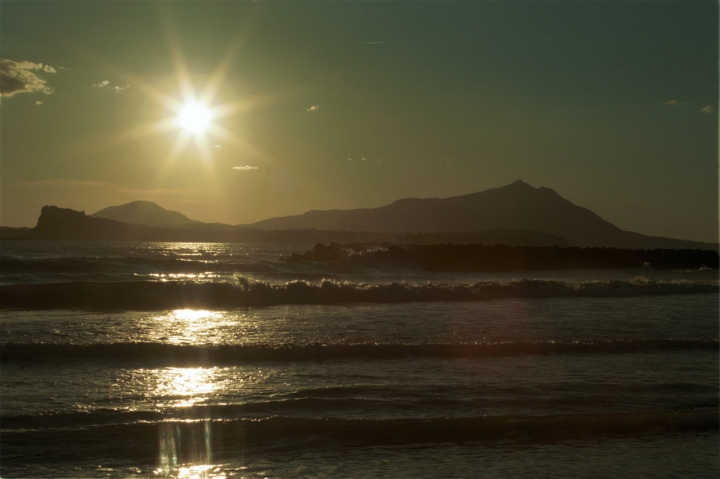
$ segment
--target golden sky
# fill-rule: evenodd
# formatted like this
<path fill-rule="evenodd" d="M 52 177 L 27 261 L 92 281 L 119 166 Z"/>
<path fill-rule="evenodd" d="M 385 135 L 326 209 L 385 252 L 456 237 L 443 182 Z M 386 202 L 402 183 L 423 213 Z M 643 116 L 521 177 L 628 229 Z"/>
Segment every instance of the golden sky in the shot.
<path fill-rule="evenodd" d="M 149 200 L 202 221 L 239 224 L 316 209 L 377 207 L 403 197 L 448 197 L 500 186 L 522 179 L 534 186 L 546 186 L 624 229 L 650 234 L 706 241 L 718 241 L 718 8 L 716 2 L 242 2 L 3 2 L 0 18 L 0 223 L 11 226 L 32 226 L 46 203 L 91 212 L 135 200 Z"/>

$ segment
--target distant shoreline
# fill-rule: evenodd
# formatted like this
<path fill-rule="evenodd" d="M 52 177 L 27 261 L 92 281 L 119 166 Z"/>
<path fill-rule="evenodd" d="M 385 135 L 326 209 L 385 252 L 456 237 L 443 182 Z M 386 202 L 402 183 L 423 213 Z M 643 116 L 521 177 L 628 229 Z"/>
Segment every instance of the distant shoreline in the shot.
<path fill-rule="evenodd" d="M 204 223 L 198 223 L 164 226 L 154 226 L 126 223 L 109 219 L 90 216 L 83 212 L 52 206 L 44 206 L 35 228 L 0 227 L 0 240 L 95 241 L 133 241 L 156 242 L 291 244 L 307 245 L 320 243 L 329 244 L 383 243 L 424 245 L 455 244 L 492 246 L 497 245 L 539 247 L 580 247 L 617 248 L 633 250 L 697 250 L 718 251 L 718 244 L 649 236 L 618 230 L 626 239 L 619 244 L 603 244 L 597 245 L 575 244 L 565 236 L 538 231 L 504 228 L 468 231 L 422 232 L 391 232 L 309 229 L 260 229 L 247 226 Z"/>

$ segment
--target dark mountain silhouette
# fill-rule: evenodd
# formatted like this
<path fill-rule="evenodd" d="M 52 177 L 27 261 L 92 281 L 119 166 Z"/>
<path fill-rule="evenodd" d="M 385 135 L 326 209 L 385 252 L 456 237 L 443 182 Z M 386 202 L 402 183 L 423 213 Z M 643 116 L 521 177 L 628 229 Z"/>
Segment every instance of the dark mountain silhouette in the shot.
<path fill-rule="evenodd" d="M 153 202 L 147 201 L 134 201 L 123 205 L 107 207 L 91 215 L 96 218 L 103 218 L 131 224 L 137 224 L 153 226 L 162 226 L 192 224 L 201 223 L 200 221 L 193 220 L 178 212 L 165 209 Z"/>
<path fill-rule="evenodd" d="M 509 185 L 473 194 L 443 199 L 402 199 L 383 207 L 371 209 L 310 211 L 302 215 L 268 219 L 251 225 L 229 225 L 204 223 L 192 220 L 180 213 L 166 210 L 151 202 L 135 202 L 102 210 L 89 217 L 82 212 L 50 206 L 43 207 L 36 227 L 25 231 L 10 229 L 1 232 L 4 239 L 156 241 L 291 243 L 330 243 L 386 242 L 400 244 L 438 244 L 443 243 L 524 246 L 548 246 L 607 247 L 637 249 L 685 249 L 718 250 L 718 244 L 649 236 L 621 230 L 589 210 L 575 205 L 548 188 L 535 188 L 521 181 Z M 109 215 L 126 221 L 108 219 Z"/>
<path fill-rule="evenodd" d="M 377 243 L 375 239 L 392 237 L 390 233 L 362 233 L 312 230 L 261 230 L 236 226 L 203 223 L 177 226 L 158 226 L 136 225 L 89 216 L 82 212 L 50 206 L 44 206 L 36 227 L 31 229 L 22 237 L 15 240 L 132 241 L 228 242 L 265 243 L 309 243 L 313 241 L 331 242 L 330 246 L 316 244 L 313 250 L 301 255 L 296 253 L 280 259 L 287 261 L 341 261 L 347 258 L 349 253 L 371 253 L 373 261 L 412 264 L 424 269 L 440 271 L 482 271 L 599 268 L 639 268 L 645 265 L 657 269 L 718 268 L 718 252 L 684 249 L 657 249 L 653 250 L 543 246 L 512 246 L 505 244 L 490 246 L 478 244 L 436 244 L 432 245 Z M 532 234 L 514 231 L 516 238 L 533 238 Z M 506 234 L 502 229 L 489 233 L 491 237 Z M 370 238 L 373 243 L 346 244 Z M 553 239 L 542 232 L 536 239 L 547 240 Z M 347 245 L 332 243 L 332 239 L 342 241 Z M 424 234 L 419 232 L 415 238 L 422 238 Z M 4 298 L 3 304 L 8 303 L 8 298 Z M 20 291 L 20 299 L 26 296 Z"/>
<path fill-rule="evenodd" d="M 82 212 L 54 206 L 45 206 L 41 209 L 41 213 L 36 226 L 28 232 L 24 239 L 51 240 L 131 240 L 141 236 L 148 230 L 149 226 L 124 223 L 108 219 L 89 216 Z"/>
<path fill-rule="evenodd" d="M 539 232 L 512 230 L 494 230 L 475 232 L 447 233 L 418 233 L 406 234 L 316 230 L 312 229 L 292 230 L 265 230 L 220 224 L 196 223 L 182 225 L 152 226 L 126 223 L 87 215 L 83 212 L 52 206 L 43 206 L 36 228 L 8 232 L 7 239 L 48 240 L 140 241 L 213 242 L 231 242 L 297 244 L 308 244 L 322 242 L 334 242 L 349 243 L 370 241 L 421 244 L 431 244 L 448 242 L 470 244 L 501 244 L 523 246 L 569 246 L 566 238 Z"/>
<path fill-rule="evenodd" d="M 262 229 L 294 229 L 311 228 L 327 230 L 369 231 L 380 232 L 419 232 L 423 233 L 473 231 L 496 229 L 511 229 L 542 232 L 565 237 L 571 245 L 582 247 L 607 247 L 647 249 L 664 248 L 718 249 L 716 244 L 649 236 L 622 230 L 585 208 L 578 206 L 563 198 L 552 189 L 544 187 L 536 188 L 520 180 L 509 185 L 476 193 L 443 199 L 433 198 L 422 199 L 414 198 L 401 199 L 380 208 L 345 210 L 313 210 L 301 215 L 268 219 L 246 226 Z"/>

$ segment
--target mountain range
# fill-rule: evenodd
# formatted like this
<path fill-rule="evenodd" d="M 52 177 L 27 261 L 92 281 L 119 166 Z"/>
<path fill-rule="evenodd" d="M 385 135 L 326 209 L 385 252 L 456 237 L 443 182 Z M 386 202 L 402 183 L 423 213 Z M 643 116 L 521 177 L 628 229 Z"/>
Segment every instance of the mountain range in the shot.
<path fill-rule="evenodd" d="M 324 230 L 344 230 L 386 232 L 446 232 L 477 231 L 495 229 L 511 229 L 542 232 L 566 237 L 570 245 L 582 247 L 609 247 L 641 249 L 666 248 L 716 249 L 717 245 L 706 243 L 650 236 L 622 230 L 586 208 L 578 206 L 563 198 L 554 190 L 544 187 L 536 188 L 519 180 L 512 184 L 472 194 L 441 199 L 437 198 L 405 198 L 379 208 L 344 210 L 313 210 L 301 215 L 273 218 L 247 225 L 259 229 L 293 229 L 312 228 Z"/>
<path fill-rule="evenodd" d="M 550 188 L 536 188 L 520 180 L 508 185 L 471 194 L 446 198 L 404 198 L 383 207 L 345 210 L 313 210 L 301 215 L 272 218 L 246 225 L 210 224 L 191 219 L 179 212 L 167 210 L 150 201 L 137 201 L 103 209 L 91 215 L 61 208 L 47 206 L 43 208 L 37 225 L 34 229 L 4 228 L 1 236 L 34 239 L 75 239 L 158 241 L 227 241 L 289 243 L 383 241 L 408 244 L 436 244 L 449 242 L 459 244 L 496 244 L 542 246 L 608 247 L 638 249 L 691 249 L 718 250 L 717 244 L 650 236 L 622 230 L 586 208 L 575 205 Z"/>

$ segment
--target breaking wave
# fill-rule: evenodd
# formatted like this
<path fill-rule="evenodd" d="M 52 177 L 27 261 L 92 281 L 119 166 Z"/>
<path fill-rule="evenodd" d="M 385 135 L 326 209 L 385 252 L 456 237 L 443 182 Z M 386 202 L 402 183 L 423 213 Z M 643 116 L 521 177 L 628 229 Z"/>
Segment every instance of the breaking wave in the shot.
<path fill-rule="evenodd" d="M 185 308 L 221 309 L 288 304 L 343 304 L 363 302 L 378 303 L 395 303 L 449 301 L 478 301 L 507 298 L 594 298 L 601 297 L 614 298 L 658 295 L 718 293 L 718 279 L 660 281 L 640 277 L 629 280 L 619 280 L 572 282 L 536 279 L 522 279 L 506 282 L 488 281 L 454 284 L 430 283 L 423 284 L 401 283 L 371 284 L 345 283 L 327 280 L 317 283 L 294 281 L 284 284 L 274 284 L 241 278 L 235 283 L 211 283 L 148 281 L 116 282 L 75 282 L 44 284 L 6 285 L 0 286 L 0 308 L 45 309 L 96 309 L 151 310 Z"/>

